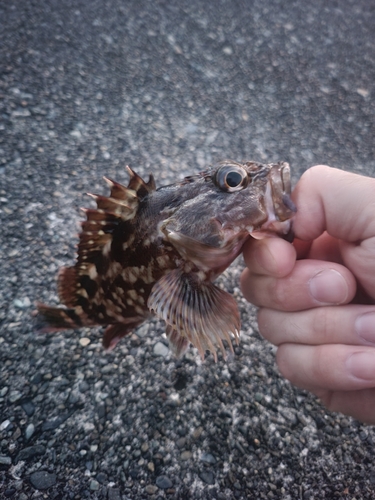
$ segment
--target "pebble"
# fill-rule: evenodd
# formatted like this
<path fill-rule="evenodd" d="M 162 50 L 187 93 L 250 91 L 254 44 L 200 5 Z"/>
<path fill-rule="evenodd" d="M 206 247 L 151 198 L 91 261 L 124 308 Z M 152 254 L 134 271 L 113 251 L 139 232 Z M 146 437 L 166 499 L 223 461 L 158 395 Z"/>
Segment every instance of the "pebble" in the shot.
<path fill-rule="evenodd" d="M 89 388 L 89 384 L 85 381 L 83 381 L 79 383 L 78 386 L 79 391 L 82 393 L 86 392 Z"/>
<path fill-rule="evenodd" d="M 43 431 L 52 430 L 56 429 L 66 421 L 74 412 L 75 411 L 71 410 L 67 412 L 62 414 L 58 417 L 52 420 L 47 421 L 42 424 L 42 429 Z"/>
<path fill-rule="evenodd" d="M 212 454 L 208 453 L 203 453 L 200 458 L 201 461 L 212 465 L 216 464 L 216 459 Z"/>
<path fill-rule="evenodd" d="M 32 115 L 28 109 L 20 108 L 15 110 L 11 113 L 11 118 L 19 118 L 28 117 Z"/>
<path fill-rule="evenodd" d="M 169 352 L 169 348 L 163 343 L 159 341 L 154 346 L 153 351 L 155 355 L 165 357 L 167 356 Z"/>
<path fill-rule="evenodd" d="M 149 484 L 145 488 L 146 493 L 148 493 L 150 495 L 155 494 L 157 492 L 158 488 L 157 486 Z"/>
<path fill-rule="evenodd" d="M 31 474 L 30 479 L 31 484 L 37 489 L 40 490 L 44 490 L 49 488 L 55 485 L 56 483 L 56 474 L 54 473 L 50 473 L 46 471 L 38 471 Z"/>
<path fill-rule="evenodd" d="M 18 455 L 16 459 L 16 462 L 22 461 L 24 460 L 28 460 L 36 456 L 40 456 L 45 454 L 46 448 L 42 445 L 36 445 L 28 447 L 27 447 L 21 450 Z"/>
<path fill-rule="evenodd" d="M 23 409 L 27 415 L 29 417 L 33 415 L 35 411 L 35 406 L 32 402 L 28 400 L 29 401 L 24 401 L 21 405 Z"/>
<path fill-rule="evenodd" d="M 176 442 L 177 447 L 181 449 L 182 448 L 184 447 L 186 443 L 186 438 L 184 437 L 180 437 L 182 438 L 179 438 Z"/>
<path fill-rule="evenodd" d="M 200 479 L 207 484 L 212 485 L 215 483 L 215 478 L 213 472 L 209 471 L 201 471 L 199 474 Z"/>
<path fill-rule="evenodd" d="M 194 430 L 192 434 L 194 439 L 198 439 L 201 435 L 203 431 L 203 428 L 201 427 L 199 427 L 195 429 Z"/>
<path fill-rule="evenodd" d="M 10 457 L 6 456 L 4 456 L 0 455 L 0 464 L 3 465 L 11 465 L 12 461 Z"/>
<path fill-rule="evenodd" d="M 91 343 L 89 342 L 91 342 L 89 338 L 85 337 L 79 339 L 79 342 L 81 346 L 85 347 Z"/>
<path fill-rule="evenodd" d="M 103 472 L 99 472 L 96 477 L 97 481 L 101 484 L 104 484 L 107 480 L 107 475 Z"/>
<path fill-rule="evenodd" d="M 192 456 L 192 452 L 190 451 L 183 451 L 180 456 L 181 460 L 185 461 L 190 459 Z"/>
<path fill-rule="evenodd" d="M 163 475 L 156 477 L 156 481 L 155 483 L 158 488 L 163 489 L 167 489 L 172 487 L 173 485 L 171 481 L 168 477 L 168 476 Z"/>
<path fill-rule="evenodd" d="M 98 481 L 94 480 L 91 480 L 90 485 L 90 490 L 92 491 L 96 491 L 98 490 L 100 486 Z"/>
<path fill-rule="evenodd" d="M 22 393 L 20 391 L 14 390 L 16 391 L 11 391 L 9 395 L 9 399 L 10 403 L 14 403 L 18 401 L 22 398 Z"/>
<path fill-rule="evenodd" d="M 26 440 L 29 440 L 34 433 L 35 432 L 35 428 L 34 424 L 30 423 L 27 427 L 25 431 L 25 436 Z"/>
<path fill-rule="evenodd" d="M 0 425 L 0 431 L 2 431 L 6 429 L 10 424 L 11 423 L 10 420 L 4 420 Z"/>
<path fill-rule="evenodd" d="M 31 303 L 29 298 L 27 297 L 25 297 L 21 299 L 15 299 L 13 303 L 15 307 L 19 308 L 20 309 L 25 309 L 29 307 L 30 307 Z"/>

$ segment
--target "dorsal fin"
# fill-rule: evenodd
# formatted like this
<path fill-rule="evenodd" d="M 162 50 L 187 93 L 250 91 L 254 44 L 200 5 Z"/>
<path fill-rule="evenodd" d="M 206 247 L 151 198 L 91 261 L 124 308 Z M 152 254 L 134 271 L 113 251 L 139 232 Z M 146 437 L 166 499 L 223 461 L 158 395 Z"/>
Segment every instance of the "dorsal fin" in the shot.
<path fill-rule="evenodd" d="M 104 178 L 110 188 L 111 192 L 109 197 L 92 194 L 88 194 L 96 201 L 97 209 L 82 209 L 86 215 L 86 221 L 82 222 L 82 231 L 79 236 L 78 253 L 77 263 L 74 267 L 62 269 L 58 279 L 59 295 L 62 303 L 69 307 L 74 307 L 85 299 L 90 292 L 96 290 L 96 283 L 109 265 L 113 238 L 113 234 L 121 223 L 122 231 L 127 227 L 127 222 L 132 220 L 136 216 L 140 200 L 156 187 L 152 176 L 147 184 L 139 176 L 128 167 L 130 178 L 128 186 L 126 187 L 110 179 Z"/>
<path fill-rule="evenodd" d="M 103 177 L 103 178 L 109 186 L 111 190 L 110 197 L 115 199 L 118 200 L 126 201 L 131 200 L 137 197 L 137 193 L 132 189 L 130 189 L 115 181 L 106 177 Z"/>
<path fill-rule="evenodd" d="M 140 198 L 144 197 L 152 191 L 156 189 L 154 178 L 151 174 L 147 183 L 135 172 L 128 166 L 125 166 L 130 176 L 130 179 L 128 185 L 128 189 L 134 190 Z"/>
<path fill-rule="evenodd" d="M 139 200 L 136 194 L 134 194 L 134 198 L 127 193 L 127 200 L 120 200 L 113 197 L 107 197 L 100 195 L 95 195 L 90 193 L 86 193 L 96 201 L 97 207 L 99 210 L 103 210 L 107 213 L 117 216 L 124 220 L 128 220 L 134 216 L 135 212 L 138 207 Z"/>

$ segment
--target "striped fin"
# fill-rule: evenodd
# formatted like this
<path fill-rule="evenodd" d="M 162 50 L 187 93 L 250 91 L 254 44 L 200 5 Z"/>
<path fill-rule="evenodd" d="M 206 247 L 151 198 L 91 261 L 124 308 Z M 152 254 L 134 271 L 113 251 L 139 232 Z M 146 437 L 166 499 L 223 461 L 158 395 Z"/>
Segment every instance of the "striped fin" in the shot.
<path fill-rule="evenodd" d="M 226 340 L 232 352 L 231 334 L 238 344 L 240 327 L 240 318 L 236 302 L 230 294 L 220 289 L 210 282 L 201 280 L 193 273 L 185 273 L 178 268 L 165 275 L 155 283 L 148 300 L 148 308 L 168 324 L 168 339 L 172 345 L 172 351 L 180 355 L 186 348 L 184 338 L 198 349 L 203 360 L 205 351 L 209 350 L 217 361 L 217 348 L 219 347 L 225 358 L 225 350 L 222 339 Z"/>

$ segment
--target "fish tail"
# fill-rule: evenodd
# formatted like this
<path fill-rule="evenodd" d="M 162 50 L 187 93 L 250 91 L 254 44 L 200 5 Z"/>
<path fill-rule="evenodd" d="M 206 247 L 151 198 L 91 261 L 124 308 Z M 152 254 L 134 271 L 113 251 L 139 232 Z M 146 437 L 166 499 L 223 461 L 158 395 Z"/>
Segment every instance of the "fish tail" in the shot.
<path fill-rule="evenodd" d="M 44 333 L 61 330 L 80 328 L 84 325 L 80 316 L 76 313 L 75 309 L 69 308 L 65 308 L 51 307 L 44 304 L 37 304 L 38 313 L 36 319 L 36 330 L 39 332 Z"/>

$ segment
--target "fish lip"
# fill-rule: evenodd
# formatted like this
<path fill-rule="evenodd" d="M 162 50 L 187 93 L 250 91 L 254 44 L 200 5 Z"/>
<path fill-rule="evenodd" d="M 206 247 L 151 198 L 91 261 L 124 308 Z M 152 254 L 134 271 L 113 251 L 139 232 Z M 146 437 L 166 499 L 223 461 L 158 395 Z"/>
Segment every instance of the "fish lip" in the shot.
<path fill-rule="evenodd" d="M 275 164 L 271 167 L 269 184 L 270 183 L 274 214 L 277 221 L 285 221 L 292 218 L 297 210 L 291 198 L 291 181 L 289 164 L 285 162 L 279 162 L 281 163 Z"/>

